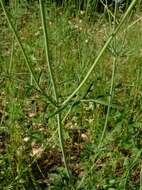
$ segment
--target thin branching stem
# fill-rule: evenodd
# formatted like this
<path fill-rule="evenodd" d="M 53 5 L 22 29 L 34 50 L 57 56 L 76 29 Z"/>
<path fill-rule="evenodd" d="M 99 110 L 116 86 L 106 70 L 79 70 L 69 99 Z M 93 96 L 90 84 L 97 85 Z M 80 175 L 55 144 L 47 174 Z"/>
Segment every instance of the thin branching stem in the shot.
<path fill-rule="evenodd" d="M 36 76 L 33 70 L 30 62 L 24 48 L 19 36 L 18 35 L 18 34 L 15 28 L 14 27 L 13 23 L 12 23 L 8 14 L 6 10 L 2 0 L 0 0 L 1 5 L 5 15 L 8 23 L 14 35 L 15 39 L 16 39 L 18 44 L 20 48 L 22 53 L 25 60 L 26 65 L 35 83 L 37 90 L 40 91 L 41 94 L 45 95 L 48 101 L 49 102 L 55 107 L 57 107 L 55 102 L 54 99 L 53 101 L 51 97 L 44 93 L 39 84 L 37 78 L 36 80 Z"/>
<path fill-rule="evenodd" d="M 116 34 L 113 39 L 113 44 L 112 46 L 114 47 L 110 47 L 113 49 L 113 61 L 112 72 L 111 81 L 109 95 L 108 100 L 108 104 L 106 116 L 105 122 L 101 137 L 99 142 L 98 149 L 100 148 L 103 142 L 104 136 L 105 138 L 105 133 L 107 128 L 108 120 L 110 112 L 111 107 L 111 103 L 113 95 L 114 82 L 115 74 L 116 67 L 117 55 L 116 38 Z M 116 18 L 117 4 L 115 3 L 114 19 L 113 20 L 113 31 L 115 31 L 116 23 Z"/>
<path fill-rule="evenodd" d="M 114 54 L 113 61 L 113 67 L 111 81 L 110 91 L 110 95 L 109 99 L 107 112 L 104 126 L 100 141 L 98 146 L 96 150 L 96 153 L 94 159 L 94 163 L 90 169 L 88 173 L 92 172 L 92 169 L 93 171 L 95 165 L 95 161 L 99 155 L 101 151 L 101 148 L 105 134 L 107 126 L 109 114 L 110 112 L 112 96 L 113 92 L 114 80 L 115 75 L 116 61 L 116 54 Z M 113 40 L 113 47 L 116 52 L 116 35 L 119 30 L 121 27 L 127 16 L 133 7 L 137 0 L 133 0 L 131 4 L 127 10 L 120 23 L 116 28 L 115 30 L 115 16 L 114 19 L 114 26 L 112 34 L 106 43 L 103 48 L 103 52 L 101 49 L 101 54 L 102 55 L 104 51 L 111 41 Z M 78 186 L 77 185 L 77 189 L 81 189 L 80 188 L 82 185 L 86 177 L 85 175 L 81 180 Z M 89 71 L 90 71 L 91 74 L 91 72 L 96 64 L 97 62 L 95 61 L 93 65 Z M 99 54 L 97 58 L 99 57 L 100 58 L 99 56 L 100 54 Z M 87 75 L 89 73 L 88 71 Z M 88 79 L 86 78 L 85 78 L 86 80 Z M 85 81 L 84 79 L 83 81 Z M 80 85 L 81 87 L 81 84 Z"/>
<path fill-rule="evenodd" d="M 99 53 L 91 67 L 82 81 L 77 88 L 73 91 L 71 95 L 68 96 L 68 97 L 57 110 L 48 117 L 49 118 L 54 116 L 60 112 L 67 106 L 70 101 L 76 94 L 81 88 L 83 86 L 90 76 L 92 72 L 102 56 L 105 51 L 112 40 L 116 35 L 125 21 L 127 17 L 137 1 L 138 0 L 133 0 L 129 7 L 128 8 L 120 22 L 114 31 L 110 36 L 100 51 L 100 53 Z"/>
<path fill-rule="evenodd" d="M 105 134 L 108 122 L 109 115 L 110 113 L 111 103 L 113 95 L 113 91 L 114 81 L 115 74 L 116 64 L 116 57 L 114 57 L 113 63 L 113 67 L 112 70 L 113 68 L 112 73 L 111 84 L 110 89 L 108 101 L 108 105 L 107 110 L 105 122 L 102 134 L 100 140 L 98 147 L 98 150 L 100 148 L 103 142 L 103 141 Z"/>
<path fill-rule="evenodd" d="M 8 71 L 9 74 L 11 74 L 12 69 L 13 65 L 13 61 L 14 51 L 14 43 L 15 39 L 14 38 L 14 34 L 12 38 L 12 43 L 11 52 L 10 61 Z"/>
<path fill-rule="evenodd" d="M 47 63 L 49 71 L 50 77 L 52 83 L 54 98 L 56 102 L 58 102 L 58 98 L 57 89 L 55 83 L 55 81 L 52 68 L 50 61 L 49 52 L 49 48 L 48 39 L 46 23 L 45 13 L 44 9 L 43 2 L 42 0 L 39 0 L 40 5 L 40 9 L 42 22 L 44 37 L 45 48 L 46 58 Z M 66 158 L 64 145 L 64 141 L 62 128 L 61 117 L 61 113 L 58 113 L 56 117 L 57 117 L 58 133 L 60 145 L 62 153 L 64 163 L 67 174 L 70 179 L 70 173 Z"/>
<path fill-rule="evenodd" d="M 94 69 L 96 65 L 102 56 L 104 52 L 112 40 L 115 35 L 117 34 L 125 20 L 135 4 L 137 0 L 133 0 L 131 4 L 127 10 L 119 24 L 114 31 L 113 33 L 112 31 L 112 33 L 104 45 L 99 54 L 95 60 L 93 64 L 82 81 L 78 87 L 74 90 L 72 94 L 68 96 L 68 98 L 64 101 L 62 105 L 64 106 L 66 104 L 73 98 L 80 89 L 85 83 Z"/>

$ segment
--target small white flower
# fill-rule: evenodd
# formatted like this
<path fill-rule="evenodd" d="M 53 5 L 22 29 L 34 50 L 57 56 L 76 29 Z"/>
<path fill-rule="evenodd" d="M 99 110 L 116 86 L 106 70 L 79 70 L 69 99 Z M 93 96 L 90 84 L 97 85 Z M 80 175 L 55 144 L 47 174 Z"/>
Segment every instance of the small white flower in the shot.
<path fill-rule="evenodd" d="M 86 12 L 81 10 L 80 13 L 82 15 Z"/>
<path fill-rule="evenodd" d="M 23 140 L 24 142 L 28 142 L 30 138 L 29 137 L 25 137 Z"/>

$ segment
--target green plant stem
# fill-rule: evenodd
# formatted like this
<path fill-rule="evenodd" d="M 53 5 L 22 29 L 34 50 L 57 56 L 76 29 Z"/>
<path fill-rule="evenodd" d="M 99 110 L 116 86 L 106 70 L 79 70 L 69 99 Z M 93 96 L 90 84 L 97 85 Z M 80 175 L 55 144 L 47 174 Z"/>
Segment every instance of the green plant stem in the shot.
<path fill-rule="evenodd" d="M 114 31 L 110 36 L 104 45 L 94 62 L 84 78 L 77 88 L 73 91 L 71 95 L 68 96 L 68 97 L 57 110 L 48 117 L 48 118 L 52 117 L 63 110 L 68 104 L 70 101 L 76 94 L 81 88 L 85 83 L 91 74 L 97 64 L 105 51 L 112 40 L 116 35 L 120 29 L 127 17 L 130 12 L 137 1 L 138 0 L 133 0 L 129 7 L 128 8 L 120 22 Z"/>
<path fill-rule="evenodd" d="M 56 102 L 58 102 L 57 87 L 56 89 L 55 81 L 52 68 L 49 57 L 49 48 L 48 39 L 46 23 L 45 13 L 44 9 L 43 2 L 42 0 L 39 0 L 40 5 L 40 9 L 42 22 L 44 37 L 45 48 L 46 58 L 46 59 L 48 66 L 50 77 L 52 83 L 54 98 Z M 61 119 L 61 115 L 59 112 L 56 117 L 57 117 L 58 133 L 60 145 L 62 153 L 64 163 L 67 174 L 70 179 L 70 173 L 66 158 L 64 145 L 64 141 L 62 127 Z"/>
<path fill-rule="evenodd" d="M 111 80 L 110 95 L 108 105 L 107 113 L 104 126 L 103 130 L 99 144 L 97 148 L 97 151 L 94 158 L 94 163 L 90 169 L 88 173 L 92 171 L 95 165 L 95 161 L 96 159 L 99 155 L 101 151 L 101 145 L 102 145 L 106 130 L 107 126 L 108 120 L 109 115 L 111 106 L 110 106 L 111 104 L 113 89 L 114 80 L 116 64 L 116 54 L 114 54 L 113 67 Z M 127 10 L 120 23 L 116 28 L 115 30 L 115 23 L 114 26 L 112 34 L 104 46 L 103 51 L 101 51 L 97 58 L 98 58 L 101 53 L 101 56 L 103 52 L 108 45 L 111 41 L 113 39 L 114 39 L 113 43 L 114 47 L 113 45 L 114 50 L 116 50 L 116 38 L 115 38 L 117 33 L 125 20 L 127 16 L 133 7 L 136 2 L 136 0 L 133 0 L 131 4 Z M 79 189 L 83 183 L 86 177 L 85 175 L 81 180 L 78 186 L 77 185 L 77 189 Z M 90 73 L 91 73 L 93 66 L 92 66 L 90 70 L 89 69 Z M 97 62 L 95 61 L 93 65 L 94 65 L 95 66 Z M 114 17 L 114 24 L 115 22 L 115 15 Z M 89 73 L 88 71 L 87 75 Z M 84 79 L 83 81 L 85 81 Z M 116 7 L 115 8 L 116 10 Z"/>
<path fill-rule="evenodd" d="M 100 148 L 103 142 L 103 141 L 105 134 L 108 122 L 108 118 L 110 113 L 111 105 L 111 104 L 113 93 L 114 79 L 115 75 L 116 61 L 116 57 L 114 57 L 113 65 L 112 76 L 111 81 L 111 85 L 109 94 L 110 94 L 108 101 L 108 104 L 106 117 L 104 126 L 100 141 L 98 146 L 98 150 Z"/>
<path fill-rule="evenodd" d="M 14 27 L 6 10 L 2 0 L 0 0 L 1 5 L 5 15 L 8 23 L 15 37 L 15 38 L 17 41 L 22 53 L 25 60 L 26 65 L 33 79 L 38 90 L 38 92 L 39 90 L 41 94 L 42 93 L 54 107 L 58 107 L 57 106 L 55 101 L 51 99 L 51 97 L 44 93 L 39 84 L 36 78 L 36 76 L 33 70 L 27 55 L 20 39 L 17 33 L 17 32 Z"/>
<path fill-rule="evenodd" d="M 15 39 L 14 41 L 14 35 L 12 38 L 12 42 L 11 53 L 9 66 L 8 71 L 9 74 L 11 74 L 12 69 L 13 65 L 13 61 L 14 49 L 14 43 Z"/>
<path fill-rule="evenodd" d="M 127 10 L 118 26 L 116 28 L 114 32 L 112 32 L 112 33 L 104 45 L 99 54 L 95 60 L 93 64 L 82 81 L 80 84 L 73 92 L 62 104 L 63 106 L 67 104 L 75 95 L 77 93 L 87 80 L 95 67 L 98 62 L 106 49 L 116 34 L 117 34 L 121 27 L 128 15 L 131 10 L 135 4 L 137 0 L 133 0 L 131 4 Z"/>
<path fill-rule="evenodd" d="M 8 71 L 9 74 L 11 74 L 13 65 L 13 58 L 14 54 L 15 42 L 15 37 L 13 33 L 12 40 L 11 53 L 9 66 Z M 17 6 L 15 1 L 13 7 L 13 12 L 15 13 L 17 9 Z M 17 28 L 17 25 L 15 20 L 15 25 L 16 27 L 14 28 Z"/>
<path fill-rule="evenodd" d="M 109 94 L 108 103 L 107 112 L 104 126 L 102 134 L 100 140 L 98 147 L 99 150 L 103 142 L 104 136 L 105 138 L 105 133 L 107 128 L 108 120 L 110 112 L 111 107 L 111 103 L 113 95 L 114 80 L 115 76 L 116 64 L 117 57 L 116 52 L 117 51 L 116 47 L 117 49 L 116 44 L 116 34 L 113 39 L 113 46 L 112 48 L 114 53 L 113 54 L 113 62 L 112 73 L 111 82 Z M 113 21 L 114 23 L 113 27 L 113 31 L 115 31 L 116 15 L 117 8 L 117 4 L 115 3 L 114 19 Z"/>

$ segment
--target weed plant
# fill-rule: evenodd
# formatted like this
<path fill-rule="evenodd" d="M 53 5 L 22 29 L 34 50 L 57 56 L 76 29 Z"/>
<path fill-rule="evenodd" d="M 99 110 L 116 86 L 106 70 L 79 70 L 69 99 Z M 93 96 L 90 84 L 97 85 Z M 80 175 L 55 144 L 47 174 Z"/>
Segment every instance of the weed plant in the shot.
<path fill-rule="evenodd" d="M 141 139 L 142 131 L 142 110 L 141 106 L 142 88 L 142 69 L 141 65 L 142 55 L 142 16 L 139 2 L 134 0 L 124 13 L 120 13 L 115 5 L 113 12 L 109 7 L 105 7 L 105 12 L 101 14 L 93 11 L 90 6 L 91 1 L 87 1 L 82 10 L 80 2 L 76 5 L 71 1 L 65 1 L 64 6 L 58 5 L 54 2 L 48 2 L 40 1 L 29 5 L 25 2 L 20 3 L 16 1 L 12 1 L 9 7 L 5 7 L 2 0 L 0 0 L 0 48 L 0 68 L 1 72 L 0 83 L 1 87 L 0 100 L 0 189 L 59 189 L 102 190 L 142 189 L 141 151 L 142 143 Z"/>

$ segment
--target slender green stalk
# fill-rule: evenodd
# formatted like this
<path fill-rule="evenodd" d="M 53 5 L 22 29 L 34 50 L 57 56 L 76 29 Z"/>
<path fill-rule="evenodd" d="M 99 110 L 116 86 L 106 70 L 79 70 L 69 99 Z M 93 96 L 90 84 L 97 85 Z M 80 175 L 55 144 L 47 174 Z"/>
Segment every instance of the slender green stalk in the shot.
<path fill-rule="evenodd" d="M 112 48 L 114 53 L 113 54 L 113 66 L 112 71 L 111 84 L 109 93 L 108 104 L 106 117 L 104 126 L 102 134 L 100 140 L 98 147 L 98 149 L 100 148 L 103 142 L 103 141 L 107 127 L 108 121 L 109 116 L 111 107 L 111 103 L 113 95 L 114 80 L 115 76 L 116 64 L 117 57 L 116 52 L 117 51 L 116 47 L 117 49 L 116 44 L 116 34 L 113 39 L 113 46 Z M 113 31 L 115 31 L 116 15 L 117 8 L 117 4 L 115 3 L 114 19 L 113 22 L 114 23 L 113 27 Z"/>
<path fill-rule="evenodd" d="M 12 42 L 11 53 L 9 67 L 8 72 L 10 75 L 12 70 L 13 64 L 13 59 L 14 53 L 14 49 L 15 45 L 14 47 L 15 42 L 15 38 L 13 33 L 12 40 Z M 13 6 L 14 14 L 16 12 L 17 8 L 16 2 L 12 3 L 14 4 Z M 16 22 L 15 20 L 15 25 L 17 28 Z"/>
<path fill-rule="evenodd" d="M 53 74 L 53 72 L 49 59 L 50 59 L 49 56 L 49 47 L 47 34 L 46 21 L 44 9 L 43 5 L 43 1 L 41 0 L 39 0 L 40 5 L 40 9 L 42 22 L 44 37 L 45 51 L 46 55 L 46 59 L 47 63 L 50 76 L 51 82 L 52 82 L 53 90 L 54 95 L 57 100 L 57 94 L 56 90 L 55 81 Z"/>
<path fill-rule="evenodd" d="M 112 33 L 104 45 L 94 62 L 84 78 L 77 88 L 73 91 L 71 95 L 68 96 L 68 97 L 57 110 L 48 117 L 48 118 L 52 117 L 63 110 L 68 104 L 70 101 L 76 94 L 78 92 L 88 79 L 92 72 L 102 56 L 105 51 L 110 43 L 114 37 L 118 32 L 126 19 L 128 15 L 137 1 L 138 0 L 133 0 L 129 7 L 128 8 L 120 22 L 116 28 L 114 32 L 112 32 Z"/>
<path fill-rule="evenodd" d="M 57 91 L 55 83 L 55 81 L 52 68 L 50 61 L 49 54 L 49 48 L 48 39 L 46 23 L 45 13 L 44 9 L 43 2 L 42 0 L 39 0 L 40 5 L 40 9 L 42 22 L 44 37 L 45 48 L 46 58 L 46 59 L 48 66 L 50 77 L 52 84 L 54 97 L 56 102 L 58 102 L 58 98 Z M 64 144 L 64 140 L 63 135 L 61 119 L 61 114 L 59 113 L 58 112 L 57 117 L 58 133 L 60 145 L 62 153 L 64 163 L 68 177 L 70 178 L 70 174 L 68 166 L 66 159 Z"/>
<path fill-rule="evenodd" d="M 100 1 L 106 10 L 108 15 L 109 15 L 109 18 L 111 16 L 114 20 L 115 18 L 117 25 L 118 23 L 118 22 L 115 17 L 111 10 L 109 9 L 107 4 L 105 4 L 107 3 L 102 1 L 104 0 L 100 0 Z M 116 3 L 115 2 L 115 4 L 116 4 Z"/>
<path fill-rule="evenodd" d="M 100 141 L 98 146 L 98 150 L 100 148 L 103 142 L 103 141 L 105 134 L 108 122 L 109 113 L 110 113 L 111 104 L 113 93 L 114 79 L 115 75 L 116 61 L 116 57 L 114 57 L 113 64 L 112 76 L 111 81 L 111 85 L 109 94 L 110 94 L 108 101 L 108 104 L 106 117 L 104 126 Z"/>
<path fill-rule="evenodd" d="M 73 92 L 63 103 L 62 105 L 63 105 L 67 104 L 80 89 L 85 83 L 89 77 L 93 70 L 103 54 L 106 49 L 111 41 L 112 41 L 113 38 L 117 33 L 120 29 L 125 20 L 135 4 L 137 0 L 133 0 L 131 4 L 127 10 L 118 26 L 116 28 L 114 32 L 112 32 L 112 33 L 104 45 L 99 54 L 95 60 L 93 64 L 84 78 L 80 84 Z"/>
<path fill-rule="evenodd" d="M 12 40 L 12 42 L 11 53 L 9 66 L 8 71 L 9 74 L 11 74 L 12 69 L 13 65 L 13 61 L 14 49 L 14 42 L 15 40 L 13 35 Z"/>
<path fill-rule="evenodd" d="M 0 0 L 1 5 L 6 17 L 8 23 L 15 37 L 15 39 L 16 39 L 21 50 L 24 58 L 25 60 L 26 65 L 34 81 L 37 88 L 40 92 L 40 93 L 44 94 L 46 97 L 51 104 L 56 107 L 57 107 L 55 101 L 51 99 L 52 98 L 47 95 L 48 94 L 43 93 L 43 91 L 40 86 L 36 78 L 36 76 L 33 70 L 27 55 L 20 39 L 17 33 L 17 32 L 14 27 L 13 23 L 12 23 L 8 14 L 6 10 L 2 0 Z"/>
<path fill-rule="evenodd" d="M 14 51 L 15 44 L 14 46 L 15 42 L 15 38 L 14 33 L 12 37 L 12 42 L 11 53 L 9 66 L 8 71 L 9 74 L 11 74 L 12 69 L 13 65 L 13 61 Z M 16 1 L 14 1 L 13 5 L 12 3 L 13 7 L 12 7 L 14 14 L 16 12 L 17 8 Z M 15 25 L 17 28 L 16 22 L 15 20 Z"/>
<path fill-rule="evenodd" d="M 102 145 L 106 130 L 108 121 L 109 113 L 110 113 L 111 103 L 113 91 L 114 80 L 116 64 L 116 54 L 114 54 L 113 65 L 112 75 L 111 80 L 110 95 L 109 98 L 107 113 L 104 126 L 100 141 L 98 146 L 97 149 L 94 159 L 94 163 L 90 169 L 88 173 L 90 173 L 93 169 L 95 165 L 95 161 L 96 159 L 99 155 L 101 151 L 101 145 Z M 133 0 L 132 3 L 123 17 L 120 23 L 115 30 L 115 23 L 114 26 L 112 34 L 108 40 L 104 46 L 106 48 L 108 46 L 105 46 L 106 44 L 108 45 L 114 38 L 113 44 L 114 52 L 116 49 L 116 38 L 115 38 L 117 33 L 125 20 L 127 16 L 133 7 L 136 1 L 137 0 Z M 81 180 L 78 186 L 77 185 L 77 189 L 79 189 L 83 183 L 86 177 L 85 175 Z M 114 24 L 115 22 L 115 18 L 116 14 L 114 17 Z M 96 62 L 95 61 L 93 65 L 95 66 Z M 116 12 L 116 6 L 115 8 L 115 14 Z M 99 54 L 97 58 L 98 58 L 100 54 Z M 103 54 L 102 50 L 100 53 L 102 52 Z M 92 69 L 88 70 L 91 71 L 91 70 Z M 109 40 L 109 43 L 108 42 Z"/>

